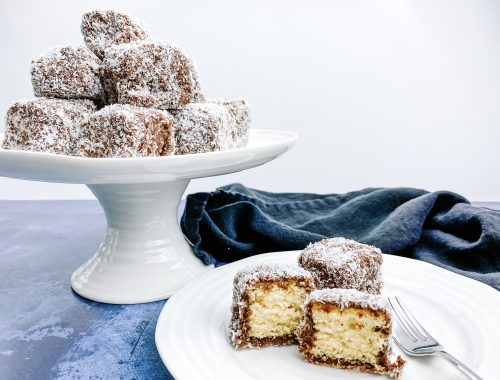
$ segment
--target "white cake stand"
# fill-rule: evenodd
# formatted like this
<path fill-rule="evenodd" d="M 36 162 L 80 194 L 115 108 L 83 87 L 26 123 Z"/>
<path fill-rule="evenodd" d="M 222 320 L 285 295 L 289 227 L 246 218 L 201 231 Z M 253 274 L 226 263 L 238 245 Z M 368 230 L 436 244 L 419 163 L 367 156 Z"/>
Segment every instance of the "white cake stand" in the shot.
<path fill-rule="evenodd" d="M 107 233 L 97 252 L 73 273 L 71 280 L 72 288 L 83 297 L 100 302 L 121 304 L 149 302 L 167 298 L 189 280 L 213 267 L 206 266 L 194 255 L 179 226 L 176 218 L 178 205 L 190 179 L 231 173 L 258 166 L 274 159 L 288 150 L 298 138 L 294 132 L 253 129 L 250 134 L 249 145 L 244 148 L 218 152 L 177 156 L 137 158 L 84 158 L 32 152 L 0 150 L 0 176 L 39 181 L 80 184 L 86 184 L 97 198 L 104 210 L 107 221 Z"/>

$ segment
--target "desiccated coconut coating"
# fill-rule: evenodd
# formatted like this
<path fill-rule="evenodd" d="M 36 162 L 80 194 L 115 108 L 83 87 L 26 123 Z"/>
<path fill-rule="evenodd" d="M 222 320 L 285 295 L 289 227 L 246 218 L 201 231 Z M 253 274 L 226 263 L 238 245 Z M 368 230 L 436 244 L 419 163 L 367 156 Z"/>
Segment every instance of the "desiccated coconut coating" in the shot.
<path fill-rule="evenodd" d="M 226 107 L 212 103 L 191 103 L 178 110 L 172 110 L 175 119 L 176 139 L 176 154 L 184 154 L 201 153 L 224 150 L 233 148 L 235 145 L 232 134 L 235 127 L 234 121 Z"/>
<path fill-rule="evenodd" d="M 7 149 L 33 151 L 60 154 L 72 154 L 75 142 L 79 137 L 80 124 L 85 117 L 95 110 L 95 105 L 89 100 L 68 100 L 41 98 L 17 101 L 7 110 L 5 135 L 2 147 Z"/>
<path fill-rule="evenodd" d="M 99 99 L 103 97 L 103 89 L 100 76 L 100 63 L 96 56 L 89 50 L 85 47 L 63 47 L 61 48 L 53 48 L 38 58 L 32 61 L 31 70 L 32 85 L 36 96 L 63 98 L 84 98 Z"/>
<path fill-rule="evenodd" d="M 312 363 L 365 372 L 384 374 L 390 377 L 397 378 L 401 376 L 405 361 L 399 356 L 395 356 L 392 349 L 392 319 L 388 302 L 384 297 L 359 291 L 354 289 L 322 289 L 314 291 L 304 300 L 302 320 L 298 326 L 296 332 L 299 343 L 299 350 L 307 361 Z"/>
<path fill-rule="evenodd" d="M 126 44 L 114 45 L 107 49 L 103 63 L 103 75 L 108 86 L 112 86 L 108 93 L 116 93 L 117 101 L 123 104 L 162 109 L 177 109 L 188 103 L 203 100 L 196 70 L 192 62 L 178 47 L 166 42 L 152 42 L 140 41 Z"/>
<path fill-rule="evenodd" d="M 236 127 L 232 131 L 232 137 L 235 143 L 235 147 L 243 147 L 247 145 L 248 141 L 248 132 L 251 121 L 251 114 L 249 105 L 244 99 L 238 98 L 221 98 L 219 99 L 211 99 L 206 101 L 208 102 L 218 104 L 225 106 L 235 121 Z"/>
<path fill-rule="evenodd" d="M 88 157 L 137 157 L 171 155 L 175 153 L 175 145 L 173 125 L 173 118 L 167 111 L 117 104 L 108 106 L 91 115 L 81 124 L 79 140 L 75 154 Z"/>
<path fill-rule="evenodd" d="M 301 317 L 301 305 L 307 295 L 315 289 L 314 282 L 310 273 L 295 265 L 271 263 L 262 263 L 248 266 L 238 271 L 233 280 L 233 291 L 232 314 L 229 337 L 235 348 L 254 347 L 262 347 L 270 345 L 283 345 L 295 343 L 296 339 L 294 331 Z M 263 336 L 257 336 L 253 330 L 252 321 L 259 320 L 260 324 L 267 317 L 269 326 L 277 323 L 277 327 L 286 327 L 287 319 L 285 314 L 292 312 L 296 308 L 297 320 L 293 325 L 291 331 L 285 334 L 267 334 Z M 273 305 L 265 302 L 266 295 L 261 293 L 265 293 L 271 297 Z M 303 298 L 297 299 L 297 292 L 303 293 Z M 256 290 L 260 293 L 257 298 L 253 296 Z M 257 308 L 253 309 L 253 304 L 259 304 Z M 272 314 L 271 306 L 276 310 Z"/>
<path fill-rule="evenodd" d="M 201 85 L 198 73 L 193 61 L 189 58 L 190 69 L 192 73 L 193 85 L 193 94 L 191 102 L 203 102 L 205 101 L 205 97 L 202 92 Z"/>
<path fill-rule="evenodd" d="M 90 50 L 101 59 L 104 59 L 105 50 L 113 45 L 127 43 L 140 40 L 149 40 L 149 35 L 143 22 L 127 15 L 113 10 L 95 10 L 84 13 L 82 18 L 81 27 L 81 31 L 83 35 L 85 43 Z"/>
<path fill-rule="evenodd" d="M 316 285 L 319 289 L 324 288 L 349 288 L 376 294 L 381 293 L 382 283 L 381 265 L 383 260 L 382 253 L 378 248 L 351 240 L 339 237 L 336 238 L 324 239 L 313 244 L 309 244 L 301 253 L 299 257 L 299 265 L 312 273 L 315 278 Z"/>
<path fill-rule="evenodd" d="M 377 295 L 359 291 L 354 289 L 325 288 L 327 289 L 318 289 L 311 293 L 304 302 L 304 308 L 308 306 L 309 303 L 317 302 L 318 303 L 330 303 L 335 304 L 338 308 L 343 309 L 351 307 L 355 307 L 377 311 L 380 311 L 386 314 L 389 320 L 391 316 L 390 309 L 390 305 L 387 298 Z"/>

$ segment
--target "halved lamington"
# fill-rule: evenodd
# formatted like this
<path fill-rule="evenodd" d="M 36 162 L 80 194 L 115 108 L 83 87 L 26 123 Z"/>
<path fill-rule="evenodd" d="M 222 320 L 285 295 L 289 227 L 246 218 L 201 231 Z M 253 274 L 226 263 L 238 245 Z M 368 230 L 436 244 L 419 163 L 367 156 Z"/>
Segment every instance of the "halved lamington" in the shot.
<path fill-rule="evenodd" d="M 306 299 L 303 306 L 303 316 L 297 331 L 299 350 L 307 361 L 316 364 L 326 365 L 344 369 L 383 374 L 396 378 L 400 375 L 405 362 L 401 357 L 393 358 L 391 337 L 392 331 L 392 321 L 388 301 L 380 296 L 351 289 L 322 289 L 312 292 Z"/>
<path fill-rule="evenodd" d="M 277 346 L 296 343 L 295 331 L 302 316 L 302 303 L 309 293 L 315 289 L 314 282 L 310 274 L 297 266 L 284 264 L 259 264 L 245 268 L 237 273 L 234 279 L 232 314 L 232 319 L 230 325 L 230 339 L 235 348 Z"/>

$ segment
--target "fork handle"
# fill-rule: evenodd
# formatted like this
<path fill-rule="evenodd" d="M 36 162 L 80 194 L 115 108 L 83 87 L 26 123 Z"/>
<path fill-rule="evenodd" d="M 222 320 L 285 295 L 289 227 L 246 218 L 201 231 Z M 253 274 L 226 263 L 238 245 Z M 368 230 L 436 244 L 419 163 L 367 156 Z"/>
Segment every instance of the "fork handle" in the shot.
<path fill-rule="evenodd" d="M 438 351 L 436 353 L 451 363 L 459 370 L 466 375 L 469 379 L 476 380 L 483 380 L 482 378 L 469 368 L 463 363 L 447 352 L 445 351 Z"/>

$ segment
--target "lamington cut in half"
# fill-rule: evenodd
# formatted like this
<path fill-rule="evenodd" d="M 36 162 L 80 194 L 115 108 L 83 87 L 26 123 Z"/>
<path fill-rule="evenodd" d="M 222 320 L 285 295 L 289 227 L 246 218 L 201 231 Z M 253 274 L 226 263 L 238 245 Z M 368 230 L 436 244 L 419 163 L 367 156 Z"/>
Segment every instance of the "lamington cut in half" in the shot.
<path fill-rule="evenodd" d="M 310 274 L 297 266 L 284 264 L 259 264 L 242 269 L 235 275 L 234 282 L 232 312 L 232 319 L 230 325 L 230 339 L 235 348 L 277 346 L 291 344 L 296 342 L 295 331 L 302 316 L 302 303 L 309 293 L 315 289 L 314 282 Z"/>
<path fill-rule="evenodd" d="M 375 294 L 380 294 L 383 284 L 382 280 L 381 267 L 383 261 L 382 252 L 378 248 L 340 237 L 325 239 L 318 242 L 308 245 L 301 253 L 299 257 L 299 265 L 313 274 L 317 288 L 344 288 L 357 290 Z"/>
<path fill-rule="evenodd" d="M 388 301 L 380 296 L 358 291 L 353 289 L 322 289 L 312 292 L 306 299 L 303 306 L 303 317 L 297 329 L 297 336 L 299 343 L 299 350 L 307 361 L 316 364 L 326 365 L 345 369 L 384 374 L 394 378 L 399 378 L 405 362 L 401 357 L 393 358 L 391 341 L 392 327 L 392 321 Z"/>
<path fill-rule="evenodd" d="M 139 157 L 173 155 L 175 151 L 174 129 L 172 116 L 166 111 L 116 104 L 105 107 L 91 115 L 80 126 L 80 138 L 77 145 L 76 155 L 87 157 Z"/>
<path fill-rule="evenodd" d="M 39 97 L 35 98 L 17 101 L 7 110 L 4 140 L 2 144 L 3 149 L 43 152 L 68 155 L 73 154 L 76 143 L 79 137 L 81 123 L 95 110 L 95 104 L 89 100 L 67 100 Z"/>

